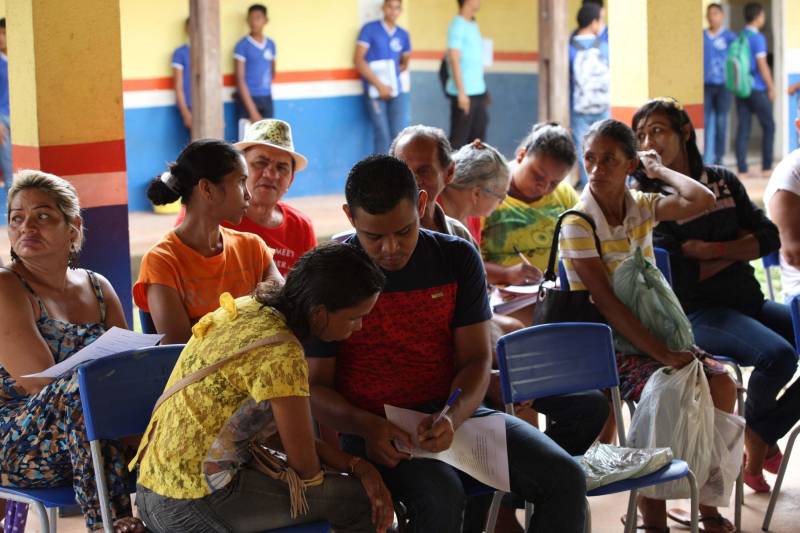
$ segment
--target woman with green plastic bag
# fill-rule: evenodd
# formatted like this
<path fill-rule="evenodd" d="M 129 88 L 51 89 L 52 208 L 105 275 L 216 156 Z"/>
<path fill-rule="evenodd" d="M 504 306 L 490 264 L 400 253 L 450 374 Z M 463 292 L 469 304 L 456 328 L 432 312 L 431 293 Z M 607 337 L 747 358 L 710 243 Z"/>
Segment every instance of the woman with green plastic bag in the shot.
<path fill-rule="evenodd" d="M 634 132 L 626 124 L 609 119 L 594 124 L 585 135 L 583 161 L 590 180 L 576 208 L 594 218 L 600 243 L 600 254 L 596 249 L 591 227 L 583 218 L 566 217 L 561 233 L 560 246 L 564 266 L 572 290 L 589 290 L 596 306 L 616 332 L 630 342 L 638 353 L 618 354 L 617 361 L 623 399 L 637 400 L 650 376 L 662 367 L 683 368 L 698 357 L 692 350 L 672 348 L 645 326 L 613 291 L 612 277 L 617 268 L 640 248 L 645 258 L 654 263 L 652 232 L 657 221 L 682 219 L 698 215 L 714 206 L 714 196 L 704 187 L 690 178 L 663 166 L 657 152 L 638 153 Z M 719 365 L 704 366 L 714 405 L 721 410 L 732 412 L 736 396 L 735 384 Z M 641 497 L 638 503 L 644 521 L 638 528 L 650 531 L 667 531 L 665 501 Z M 649 194 L 629 190 L 626 185 L 627 177 L 641 164 L 649 176 L 662 181 L 676 191 L 673 195 Z M 701 520 L 705 531 L 729 532 L 734 530 L 732 524 L 720 515 L 715 507 L 700 505 Z"/>

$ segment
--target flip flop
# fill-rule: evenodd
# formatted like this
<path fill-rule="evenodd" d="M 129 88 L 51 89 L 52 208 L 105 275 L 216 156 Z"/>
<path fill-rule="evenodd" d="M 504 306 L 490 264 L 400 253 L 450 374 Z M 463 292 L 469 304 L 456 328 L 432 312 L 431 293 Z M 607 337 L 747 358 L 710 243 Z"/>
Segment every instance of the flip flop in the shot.
<path fill-rule="evenodd" d="M 775 453 L 765 459 L 763 463 L 763 469 L 770 473 L 777 475 L 779 471 L 783 458 L 782 452 L 778 449 Z"/>
<path fill-rule="evenodd" d="M 698 518 L 700 532 L 715 533 L 735 533 L 737 530 L 734 525 L 720 514 L 715 515 L 701 516 Z M 685 526 L 691 526 L 691 522 L 690 513 L 682 509 L 676 508 L 668 510 L 668 517 L 674 521 Z M 712 525 L 712 529 L 705 527 L 707 525 Z"/>
<path fill-rule="evenodd" d="M 757 475 L 751 474 L 745 471 L 743 474 L 743 482 L 757 493 L 767 493 L 771 491 L 771 487 L 762 474 Z"/>

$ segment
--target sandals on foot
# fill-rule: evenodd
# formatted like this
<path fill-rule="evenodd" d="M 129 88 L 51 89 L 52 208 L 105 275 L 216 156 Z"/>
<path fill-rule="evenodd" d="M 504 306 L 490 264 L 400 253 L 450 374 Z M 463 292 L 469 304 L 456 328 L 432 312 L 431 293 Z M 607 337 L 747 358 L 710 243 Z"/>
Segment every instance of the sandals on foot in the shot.
<path fill-rule="evenodd" d="M 699 524 L 699 531 L 710 533 L 733 533 L 737 531 L 734 525 L 727 519 L 720 514 L 700 516 L 698 520 Z M 685 526 L 691 526 L 691 517 L 689 512 L 678 508 L 668 510 L 668 517 L 674 521 Z"/>
<path fill-rule="evenodd" d="M 770 473 L 777 475 L 779 471 L 783 458 L 783 453 L 779 449 L 774 453 L 765 459 L 763 465 L 763 469 Z"/>
<path fill-rule="evenodd" d="M 746 470 L 743 474 L 743 482 L 757 493 L 767 493 L 771 491 L 771 487 L 762 474 L 754 475 L 756 474 L 749 474 Z"/>

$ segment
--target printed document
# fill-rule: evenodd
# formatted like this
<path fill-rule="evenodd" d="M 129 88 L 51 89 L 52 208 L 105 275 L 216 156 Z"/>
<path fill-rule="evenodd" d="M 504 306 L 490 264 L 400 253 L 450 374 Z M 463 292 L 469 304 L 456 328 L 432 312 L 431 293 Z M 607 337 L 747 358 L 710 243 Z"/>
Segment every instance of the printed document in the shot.
<path fill-rule="evenodd" d="M 39 373 L 23 376 L 31 378 L 56 378 L 69 372 L 80 364 L 88 361 L 131 350 L 153 346 L 157 344 L 163 336 L 159 334 L 141 334 L 114 326 L 96 340 L 63 361 Z"/>
<path fill-rule="evenodd" d="M 411 450 L 400 450 L 409 452 L 414 457 L 436 459 L 444 462 L 466 473 L 481 482 L 504 492 L 510 492 L 510 484 L 506 438 L 505 418 L 496 414 L 467 419 L 457 430 L 450 448 L 442 452 L 434 453 L 415 447 Z M 417 428 L 420 422 L 427 414 L 416 411 L 385 405 L 387 419 L 413 436 L 417 436 Z"/>

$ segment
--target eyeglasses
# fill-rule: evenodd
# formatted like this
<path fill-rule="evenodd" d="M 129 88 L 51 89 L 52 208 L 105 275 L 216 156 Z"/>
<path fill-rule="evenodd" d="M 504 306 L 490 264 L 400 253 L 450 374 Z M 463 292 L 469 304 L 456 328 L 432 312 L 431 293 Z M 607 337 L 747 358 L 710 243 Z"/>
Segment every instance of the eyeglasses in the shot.
<path fill-rule="evenodd" d="M 480 190 L 486 194 L 500 201 L 500 202 L 504 201 L 507 195 L 507 193 L 499 193 L 490 189 L 481 186 Z"/>

